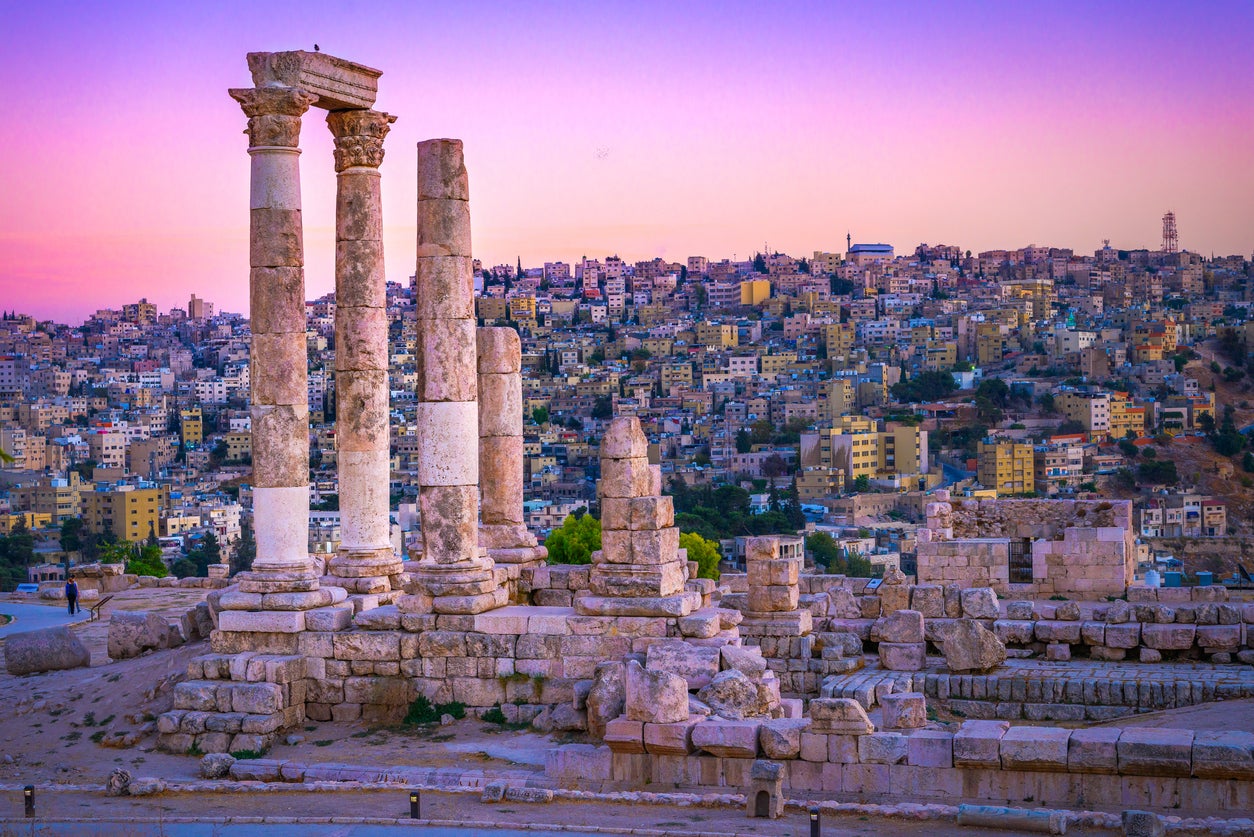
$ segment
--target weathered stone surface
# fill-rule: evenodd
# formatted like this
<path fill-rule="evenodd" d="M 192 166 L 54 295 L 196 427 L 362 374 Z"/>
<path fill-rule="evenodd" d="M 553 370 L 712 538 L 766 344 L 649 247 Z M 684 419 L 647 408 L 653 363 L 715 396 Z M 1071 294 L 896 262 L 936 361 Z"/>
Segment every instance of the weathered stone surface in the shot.
<path fill-rule="evenodd" d="M 987 671 L 1003 663 L 1007 657 L 1004 643 L 981 623 L 967 619 L 956 621 L 943 645 L 943 650 L 948 667 L 955 672 L 978 671 Z"/>
<path fill-rule="evenodd" d="M 893 671 L 918 671 L 924 669 L 926 662 L 926 646 L 924 642 L 910 643 L 900 643 L 880 642 L 878 648 L 881 667 Z"/>
<path fill-rule="evenodd" d="M 1196 635 L 1197 627 L 1191 624 L 1147 624 L 1142 626 L 1142 643 L 1147 647 L 1158 650 L 1186 650 L 1192 647 Z"/>
<path fill-rule="evenodd" d="M 1153 812 L 1134 810 L 1125 810 L 1122 814 L 1122 832 L 1125 837 L 1163 837 L 1166 833 L 1166 828 L 1161 818 Z"/>
<path fill-rule="evenodd" d="M 859 736 L 857 740 L 858 755 L 860 763 L 873 764 L 899 764 L 906 760 L 909 749 L 909 740 L 907 736 L 896 732 L 875 732 L 867 735 Z"/>
<path fill-rule="evenodd" d="M 18 675 L 90 666 L 90 654 L 81 641 L 66 627 L 54 627 L 10 635 L 5 642 L 4 653 L 8 673 Z"/>
<path fill-rule="evenodd" d="M 649 723 L 671 724 L 688 720 L 688 685 L 681 676 L 664 671 L 647 671 L 636 660 L 628 660 L 624 673 L 626 714 L 629 719 Z"/>
<path fill-rule="evenodd" d="M 1055 609 L 1054 618 L 1060 621 L 1076 621 L 1081 619 L 1081 611 L 1078 603 L 1073 601 L 1067 601 L 1059 604 Z"/>
<path fill-rule="evenodd" d="M 1000 740 L 1011 725 L 1005 721 L 965 721 L 954 737 L 953 746 L 953 759 L 955 767 L 1000 768 Z"/>
<path fill-rule="evenodd" d="M 643 740 L 646 753 L 656 755 L 671 755 L 684 756 L 693 752 L 691 733 L 694 723 L 687 721 L 679 723 L 645 723 L 643 730 Z"/>
<path fill-rule="evenodd" d="M 719 670 L 720 660 L 720 648 L 698 646 L 682 641 L 658 642 L 650 645 L 647 651 L 645 669 L 651 671 L 663 671 L 678 675 L 686 680 L 688 689 L 700 689 L 709 684 Z"/>
<path fill-rule="evenodd" d="M 233 756 L 220 752 L 207 754 L 201 759 L 200 768 L 200 773 L 203 778 L 210 779 L 220 779 L 229 775 L 231 766 L 236 760 Z"/>
<path fill-rule="evenodd" d="M 867 735 L 875 730 L 862 705 L 852 698 L 818 698 L 810 702 L 811 731 L 815 733 L 854 735 Z"/>
<path fill-rule="evenodd" d="M 883 712 L 883 725 L 885 729 L 918 729 L 927 725 L 925 696 L 919 692 L 892 693 L 882 696 L 879 701 Z"/>
<path fill-rule="evenodd" d="M 1073 730 L 1069 740 L 1067 770 L 1073 773 L 1089 773 L 1114 774 L 1118 772 L 1117 744 L 1121 731 L 1117 728 L 1097 727 Z"/>
<path fill-rule="evenodd" d="M 761 677 L 767 668 L 760 646 L 747 646 L 725 645 L 719 649 L 720 657 L 720 665 L 722 669 L 734 669 L 740 671 L 752 679 Z"/>
<path fill-rule="evenodd" d="M 642 429 L 638 418 L 634 416 L 620 416 L 613 419 L 607 427 L 600 444 L 600 457 L 611 459 L 622 459 L 644 457 L 648 452 L 648 441 Z"/>
<path fill-rule="evenodd" d="M 1052 727 L 1016 726 L 1007 731 L 1000 741 L 1000 754 L 1002 769 L 1054 771 L 1067 772 L 1070 730 Z"/>
<path fill-rule="evenodd" d="M 624 716 L 613 719 L 606 724 L 604 739 L 610 750 L 616 753 L 644 753 L 643 732 L 644 724 L 640 721 L 628 719 Z"/>
<path fill-rule="evenodd" d="M 1191 772 L 1191 762 L 1194 732 L 1190 730 L 1135 728 L 1124 729 L 1117 744 L 1119 772 L 1125 774 L 1161 776 L 1188 776 Z"/>
<path fill-rule="evenodd" d="M 1254 780 L 1254 733 L 1240 730 L 1200 730 L 1195 732 L 1192 749 L 1192 775 L 1199 778 L 1218 779 Z"/>
<path fill-rule="evenodd" d="M 924 618 L 922 612 L 911 610 L 899 610 L 877 621 L 872 629 L 873 638 L 878 633 L 879 641 L 894 643 L 920 643 L 924 641 Z"/>
<path fill-rule="evenodd" d="M 942 730 L 921 729 L 916 731 L 909 736 L 908 755 L 908 763 L 912 766 L 936 768 L 951 768 L 953 764 L 953 733 Z"/>
<path fill-rule="evenodd" d="M 694 747 L 715 756 L 726 758 L 752 758 L 757 757 L 760 721 L 721 719 L 708 719 L 694 725 L 692 729 L 692 743 Z"/>
<path fill-rule="evenodd" d="M 764 721 L 759 732 L 759 742 L 763 753 L 767 758 L 778 759 L 794 759 L 800 756 L 801 734 L 810 727 L 810 720 L 802 718 L 782 718 Z"/>
<path fill-rule="evenodd" d="M 1012 601 L 1007 604 L 1006 609 L 1006 618 L 1012 620 L 1031 620 L 1036 619 L 1034 603 L 1030 601 Z"/>
<path fill-rule="evenodd" d="M 735 669 L 727 669 L 716 674 L 709 683 L 698 692 L 697 698 L 710 707 L 713 713 L 726 719 L 737 720 L 766 714 L 769 707 L 764 704 L 755 683 L 743 673 Z"/>
<path fill-rule="evenodd" d="M 999 618 L 1000 614 L 997 595 L 991 588 L 970 588 L 962 590 L 960 595 L 962 616 L 968 619 L 994 619 Z"/>

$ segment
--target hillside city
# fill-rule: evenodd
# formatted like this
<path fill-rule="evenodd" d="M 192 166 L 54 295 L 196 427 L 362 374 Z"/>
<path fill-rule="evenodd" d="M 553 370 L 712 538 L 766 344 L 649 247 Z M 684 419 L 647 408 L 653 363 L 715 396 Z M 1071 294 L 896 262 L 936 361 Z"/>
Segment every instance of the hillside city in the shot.
<path fill-rule="evenodd" d="M 1254 450 L 1245 431 L 1254 420 L 1250 260 L 1241 255 L 1207 257 L 1176 247 L 1172 228 L 1161 250 L 1102 248 L 1091 254 L 1038 246 L 974 253 L 959 246 L 922 244 L 909 253 L 848 239 L 845 252 L 759 253 L 745 261 L 699 257 L 628 262 L 616 256 L 532 265 L 474 263 L 478 324 L 512 326 L 522 339 L 526 525 L 542 542 L 569 518 L 596 511 L 601 436 L 614 416 L 638 416 L 682 530 L 716 542 L 726 567 L 741 567 L 746 537 L 769 534 L 804 537 L 808 559 L 834 573 L 866 561 L 871 575 L 892 567 L 914 572 L 915 536 L 931 491 L 946 487 L 952 497 L 1124 498 L 1134 500 L 1139 573 L 1153 566 L 1230 578 L 1241 569 L 1254 499 Z M 0 323 L 0 451 L 0 585 L 60 580 L 72 562 L 155 561 L 158 545 L 164 569 L 177 576 L 201 575 L 219 561 L 244 570 L 252 560 L 249 321 L 193 294 L 187 306 L 163 312 L 145 299 L 98 311 L 77 327 L 6 310 Z M 306 303 L 311 504 L 310 552 L 332 555 L 340 544 L 335 432 L 335 295 L 330 294 Z M 388 283 L 393 542 L 404 555 L 418 539 L 415 298 L 411 284 Z M 587 563 L 570 524 L 549 558 Z M 151 563 L 135 571 L 162 575 Z"/>

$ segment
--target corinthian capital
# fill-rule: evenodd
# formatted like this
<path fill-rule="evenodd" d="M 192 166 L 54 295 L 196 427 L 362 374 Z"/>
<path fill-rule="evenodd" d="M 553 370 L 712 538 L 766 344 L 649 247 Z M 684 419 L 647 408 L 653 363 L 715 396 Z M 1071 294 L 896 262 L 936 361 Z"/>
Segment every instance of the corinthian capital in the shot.
<path fill-rule="evenodd" d="M 363 109 L 332 111 L 327 115 L 327 123 L 334 137 L 335 168 L 337 172 L 356 166 L 378 168 L 384 157 L 383 141 L 396 117 L 382 112 Z"/>
<path fill-rule="evenodd" d="M 301 117 L 318 98 L 316 95 L 294 88 L 257 88 L 231 89 L 229 93 L 241 106 L 248 119 L 248 133 L 250 137 L 250 147 L 275 146 L 298 147 Z"/>

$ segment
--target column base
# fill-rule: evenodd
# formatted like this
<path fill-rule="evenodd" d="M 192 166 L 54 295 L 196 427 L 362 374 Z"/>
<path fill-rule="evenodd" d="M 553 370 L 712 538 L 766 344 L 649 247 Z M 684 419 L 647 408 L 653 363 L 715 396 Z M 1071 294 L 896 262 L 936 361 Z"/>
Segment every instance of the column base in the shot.
<path fill-rule="evenodd" d="M 574 599 L 575 614 L 593 616 L 642 616 L 683 617 L 701 608 L 701 598 L 699 593 L 685 592 L 675 595 L 655 598 L 633 597 L 609 597 L 586 595 Z"/>
<path fill-rule="evenodd" d="M 330 560 L 326 582 L 342 587 L 354 593 L 384 593 L 392 589 L 391 578 L 401 573 L 403 568 L 401 560 L 393 553 L 390 547 L 368 550 L 341 550 Z"/>
<path fill-rule="evenodd" d="M 237 575 L 240 591 L 248 593 L 274 593 L 307 592 L 317 590 L 319 585 L 318 578 L 319 574 L 312 561 L 307 561 L 302 564 L 295 564 L 291 562 L 275 562 L 255 561 L 251 570 Z"/>
<path fill-rule="evenodd" d="M 450 563 L 441 563 L 425 558 L 412 570 L 410 583 L 407 592 L 434 597 L 470 597 L 493 593 L 499 586 L 493 563 L 483 549 L 475 559 Z"/>

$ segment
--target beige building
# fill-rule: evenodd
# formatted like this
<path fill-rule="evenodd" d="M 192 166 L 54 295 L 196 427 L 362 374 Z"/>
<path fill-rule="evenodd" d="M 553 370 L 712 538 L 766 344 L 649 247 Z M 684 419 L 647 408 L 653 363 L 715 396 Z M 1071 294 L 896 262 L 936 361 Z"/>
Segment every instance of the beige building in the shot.
<path fill-rule="evenodd" d="M 1027 493 L 1034 491 L 1034 451 L 1032 445 L 1006 441 L 997 441 L 990 439 L 978 443 L 978 480 L 984 487 L 994 489 L 1001 496 Z"/>

